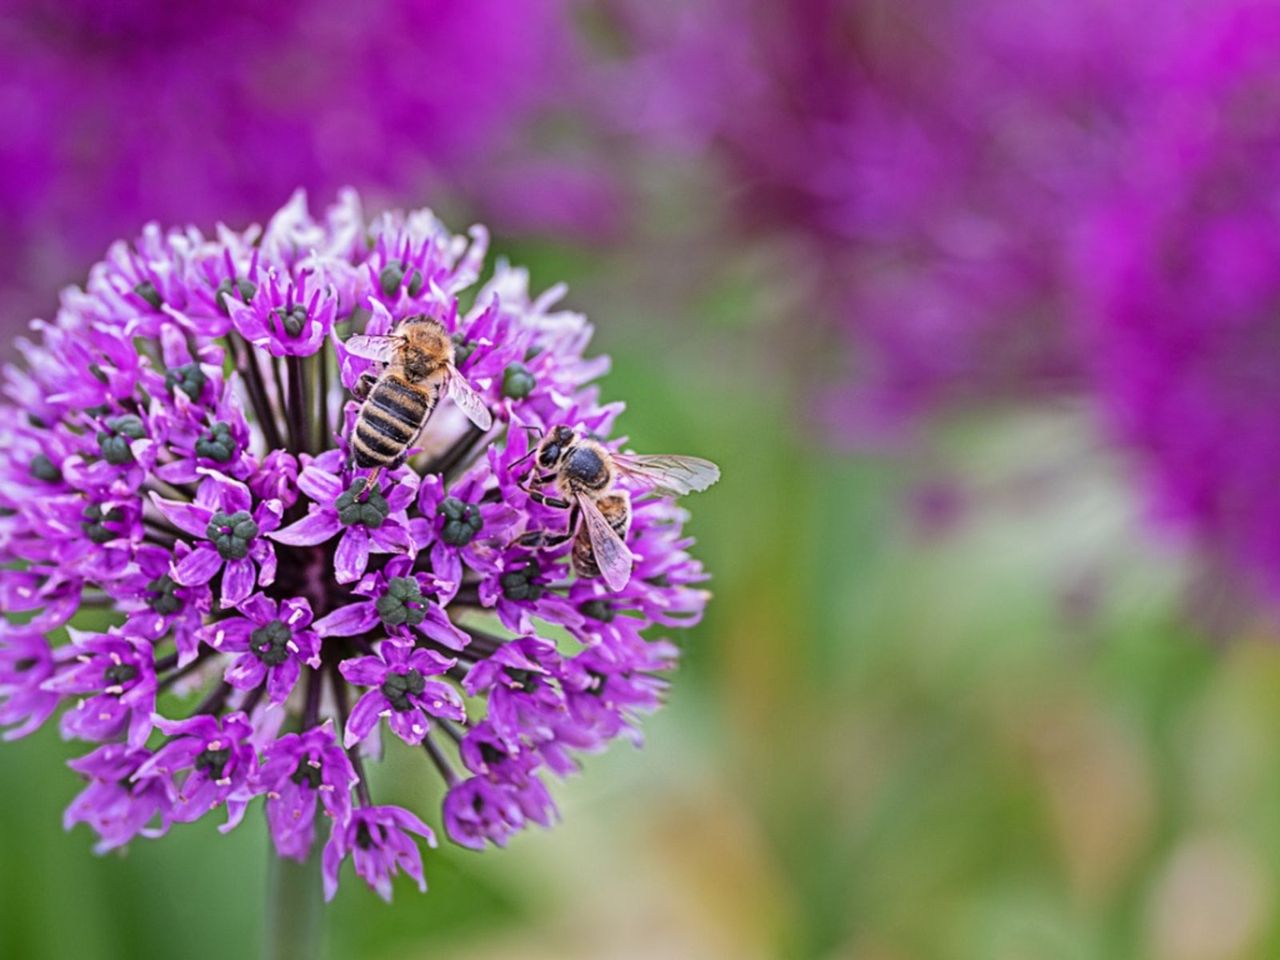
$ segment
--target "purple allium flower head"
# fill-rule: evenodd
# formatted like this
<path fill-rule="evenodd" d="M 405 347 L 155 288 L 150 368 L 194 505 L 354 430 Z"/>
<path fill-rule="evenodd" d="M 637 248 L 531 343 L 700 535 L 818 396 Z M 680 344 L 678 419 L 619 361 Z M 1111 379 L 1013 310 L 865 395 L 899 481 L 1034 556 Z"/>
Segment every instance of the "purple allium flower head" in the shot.
<path fill-rule="evenodd" d="M 753 227 L 778 251 L 810 314 L 824 321 L 824 343 L 842 348 L 807 358 L 811 375 L 833 377 L 823 409 L 855 439 L 895 433 L 923 412 L 1081 386 L 1083 358 L 1072 302 L 1070 228 L 1075 218 L 1110 182 L 1127 127 L 1145 111 L 1166 34 L 1188 4 L 1131 0 L 898 0 L 845 3 L 838 0 L 699 0 L 666 4 L 619 3 L 635 60 L 618 71 L 627 109 L 611 113 L 694 144 L 698 154 L 714 157 L 727 184 L 734 227 Z"/>
<path fill-rule="evenodd" d="M 1280 216 L 1275 200 L 1280 186 L 1280 10 L 1271 3 L 1235 0 L 1210 6 L 1168 55 L 1164 84 L 1144 123 L 1135 128 L 1125 165 L 1132 171 L 1081 243 L 1081 278 L 1093 294 L 1092 356 L 1102 406 L 1114 435 L 1136 454 L 1157 520 L 1252 574 L 1253 586 L 1280 598 L 1280 504 L 1274 495 L 1274 480 L 1280 473 L 1280 355 L 1275 351 L 1280 328 Z"/>
<path fill-rule="evenodd" d="M 509 219 L 515 224 L 554 206 L 561 220 L 591 192 L 572 182 L 557 183 L 555 156 L 528 149 L 520 133 L 557 101 L 571 45 L 569 18 L 563 0 L 467 0 L 375 0 L 355 5 L 337 0 L 195 2 L 176 5 L 158 0 L 15 0 L 0 19 L 0 52 L 7 67 L 0 83 L 0 220 L 7 284 L 24 284 L 23 307 L 40 305 L 28 296 L 79 271 L 116 236 L 133 233 L 148 218 L 212 226 L 218 219 L 247 220 L 265 217 L 299 185 L 327 194 L 348 183 L 384 197 L 419 197 L 435 185 L 450 184 L 475 203 L 493 186 L 515 201 L 547 182 L 564 204 L 544 195 Z M 296 299 L 308 303 L 316 287 L 291 277 Z M 589 225 L 595 211 L 580 210 L 575 226 Z M 265 305 L 257 320 L 272 327 Z M 534 159 L 534 173 L 516 165 Z"/>
<path fill-rule="evenodd" d="M 28 622 L 0 631 L 0 724 L 8 737 L 28 734 L 61 708 L 61 732 L 95 746 L 72 766 L 88 782 L 65 818 L 94 828 L 104 850 L 225 810 L 229 830 L 260 800 L 278 854 L 304 860 L 324 838 L 325 887 L 332 896 L 343 859 L 384 896 L 396 870 L 425 882 L 416 837 L 435 841 L 416 813 L 376 804 L 366 764 L 387 748 L 412 750 L 442 778 L 444 833 L 465 847 L 504 842 L 527 824 L 550 825 L 556 812 L 546 781 L 575 771 L 575 756 L 635 735 L 639 715 L 657 707 L 675 648 L 652 633 L 696 624 L 707 601 L 701 567 L 688 553 L 684 511 L 625 477 L 618 482 L 633 495 L 631 578 L 618 590 L 572 572 L 569 542 L 542 541 L 564 530 L 570 514 L 526 489 L 533 436 L 561 425 L 608 440 L 621 405 L 601 405 L 596 380 L 608 361 L 584 356 L 592 330 L 582 315 L 555 307 L 563 288 L 534 296 L 526 272 L 500 261 L 482 284 L 488 235 L 453 236 L 427 210 L 365 219 L 353 192 L 317 219 L 296 196 L 264 228 L 162 231 L 149 226 L 135 245 L 117 244 L 21 347 L 26 363 L 6 368 L 0 429 L 0 600 Z M 441 322 L 455 344 L 455 364 L 494 420 L 482 430 L 443 391 L 421 435 L 406 443 L 407 461 L 378 473 L 353 467 L 350 440 L 362 404 L 350 392 L 362 375 L 382 370 L 345 347 L 350 336 L 388 334 L 404 319 L 424 314 Z M 76 630 L 76 614 L 92 608 L 98 633 Z M 71 641 L 54 647 L 42 635 L 65 626 Z"/>

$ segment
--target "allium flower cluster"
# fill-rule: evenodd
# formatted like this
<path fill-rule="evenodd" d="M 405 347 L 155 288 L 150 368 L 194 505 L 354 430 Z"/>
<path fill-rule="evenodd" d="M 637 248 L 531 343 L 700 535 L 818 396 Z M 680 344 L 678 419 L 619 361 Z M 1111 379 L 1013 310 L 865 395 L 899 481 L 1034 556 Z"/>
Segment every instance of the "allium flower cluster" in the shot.
<path fill-rule="evenodd" d="M 1280 468 L 1280 167 L 1280 8 L 1254 0 L 1212 4 L 1169 54 L 1160 96 L 1135 134 L 1125 162 L 1131 172 L 1082 243 L 1081 280 L 1093 291 L 1092 354 L 1102 407 L 1116 436 L 1139 455 L 1158 519 L 1209 544 L 1227 559 L 1241 563 L 1273 597 L 1280 596 L 1280 503 L 1273 490 Z"/>
<path fill-rule="evenodd" d="M 619 735 L 637 738 L 636 718 L 658 706 L 676 648 L 648 632 L 696 623 L 706 602 L 701 566 L 687 554 L 683 511 L 659 496 L 637 498 L 629 538 L 635 567 L 623 590 L 572 575 L 568 542 L 546 549 L 535 533 L 563 531 L 568 512 L 529 497 L 522 484 L 537 433 L 562 425 L 607 439 L 621 405 L 602 405 L 593 381 L 607 370 L 607 359 L 583 356 L 592 331 L 582 315 L 555 307 L 563 288 L 531 296 L 526 272 L 500 261 L 482 286 L 487 233 L 453 236 L 427 211 L 365 219 L 353 192 L 316 219 L 299 193 L 261 230 L 146 230 L 135 244 L 116 243 L 82 288 L 64 290 L 56 317 L 19 344 L 25 363 L 6 368 L 0 432 L 0 605 L 16 621 L 0 628 L 0 722 L 9 737 L 26 735 L 58 713 L 62 734 L 91 745 L 72 766 L 86 783 L 65 816 L 96 831 L 101 851 L 213 814 L 234 828 L 259 798 L 278 854 L 302 860 L 321 842 L 326 888 L 332 897 L 344 858 L 383 896 L 398 869 L 425 885 L 417 838 L 436 842 L 419 814 L 377 803 L 365 763 L 395 739 L 420 752 L 442 780 L 444 834 L 475 849 L 556 817 L 547 781 L 574 771 L 576 754 L 600 750 Z M 348 442 L 361 404 L 349 392 L 375 365 L 343 347 L 351 333 L 384 334 L 404 318 L 426 314 L 452 333 L 459 370 L 493 414 L 493 427 L 482 433 L 443 395 L 407 462 L 376 477 L 352 468 Z"/>

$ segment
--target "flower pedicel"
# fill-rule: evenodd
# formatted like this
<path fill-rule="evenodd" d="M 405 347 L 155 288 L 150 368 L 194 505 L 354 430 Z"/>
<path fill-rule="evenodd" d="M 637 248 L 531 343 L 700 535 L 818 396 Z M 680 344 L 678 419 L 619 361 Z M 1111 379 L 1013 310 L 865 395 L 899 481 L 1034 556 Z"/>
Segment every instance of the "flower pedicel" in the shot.
<path fill-rule="evenodd" d="M 582 315 L 554 308 L 563 287 L 532 297 L 526 272 L 501 261 L 478 291 L 488 237 L 478 226 L 467 239 L 449 234 L 428 210 L 365 219 L 351 192 L 317 220 L 299 193 L 261 230 L 146 230 L 136 244 L 116 243 L 81 288 L 64 291 L 55 321 L 32 323 L 34 337 L 19 344 L 26 363 L 5 370 L 6 408 L 0 418 L 0 604 L 23 623 L 0 626 L 0 724 L 7 739 L 30 733 L 59 710 L 62 733 L 92 745 L 72 766 L 87 782 L 64 821 L 89 824 L 104 851 L 225 809 L 228 830 L 260 796 L 278 854 L 305 860 L 323 828 L 325 893 L 332 897 L 344 858 L 384 897 L 398 869 L 426 886 L 416 836 L 434 845 L 434 833 L 415 812 L 377 803 L 364 766 L 389 735 L 420 751 L 444 781 L 443 833 L 465 847 L 501 844 L 531 822 L 548 825 L 556 814 L 545 780 L 575 770 L 574 754 L 599 750 L 619 734 L 638 739 L 637 716 L 657 707 L 677 649 L 647 629 L 688 627 L 699 621 L 708 597 L 682 528 L 687 514 L 637 476 L 619 473 L 613 489 L 634 499 L 624 545 L 632 560 L 626 580 L 573 575 L 565 511 L 529 481 L 536 440 L 563 428 L 617 453 L 608 436 L 622 405 L 601 403 L 593 381 L 607 370 L 607 359 L 583 357 L 592 331 Z M 470 418 L 441 390 L 409 464 L 396 457 L 376 471 L 353 467 L 351 440 L 362 404 L 351 393 L 385 368 L 344 346 L 347 337 L 394 339 L 403 320 L 427 317 L 448 335 L 457 375 L 474 395 Z M 70 625 L 77 612 L 93 610 L 96 631 Z M 44 639 L 65 627 L 65 643 Z"/>

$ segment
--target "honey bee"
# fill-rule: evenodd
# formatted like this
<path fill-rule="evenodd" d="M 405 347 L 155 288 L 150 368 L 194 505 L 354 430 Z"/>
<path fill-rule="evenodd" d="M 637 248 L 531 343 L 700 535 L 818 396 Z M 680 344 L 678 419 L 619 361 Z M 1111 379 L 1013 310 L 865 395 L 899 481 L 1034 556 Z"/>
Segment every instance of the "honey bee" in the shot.
<path fill-rule="evenodd" d="M 630 579 L 633 557 L 625 542 L 632 516 L 630 493 L 615 487 L 620 475 L 640 482 L 659 492 L 679 496 L 704 490 L 718 480 L 721 472 L 715 464 L 699 458 L 669 455 L 635 455 L 610 452 L 603 444 L 566 426 L 558 426 L 545 435 L 532 452 L 535 468 L 520 486 L 532 499 L 550 506 L 570 510 L 567 532 L 550 536 L 535 531 L 519 540 L 526 546 L 551 547 L 573 538 L 572 561 L 575 572 L 586 579 L 601 576 L 612 591 L 622 590 Z M 552 483 L 559 497 L 551 497 L 537 489 Z"/>
<path fill-rule="evenodd" d="M 356 467 L 374 469 L 367 486 L 372 488 L 378 474 L 383 468 L 393 469 L 401 464 L 420 434 L 444 390 L 478 429 L 488 431 L 492 425 L 492 415 L 483 400 L 455 367 L 455 347 L 444 325 L 422 314 L 403 318 L 390 336 L 354 335 L 343 343 L 349 353 L 385 364 L 379 374 L 364 373 L 352 391 L 362 404 L 351 435 L 352 460 Z"/>

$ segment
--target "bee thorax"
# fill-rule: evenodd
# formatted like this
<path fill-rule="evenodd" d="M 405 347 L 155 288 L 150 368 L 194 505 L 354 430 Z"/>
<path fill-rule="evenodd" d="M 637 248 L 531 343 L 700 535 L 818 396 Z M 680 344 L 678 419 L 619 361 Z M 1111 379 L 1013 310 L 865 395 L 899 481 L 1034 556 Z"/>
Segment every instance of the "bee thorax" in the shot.
<path fill-rule="evenodd" d="M 569 452 L 564 465 L 564 476 L 572 486 L 595 490 L 603 489 L 609 482 L 611 474 L 604 457 L 589 445 L 578 444 Z"/>

